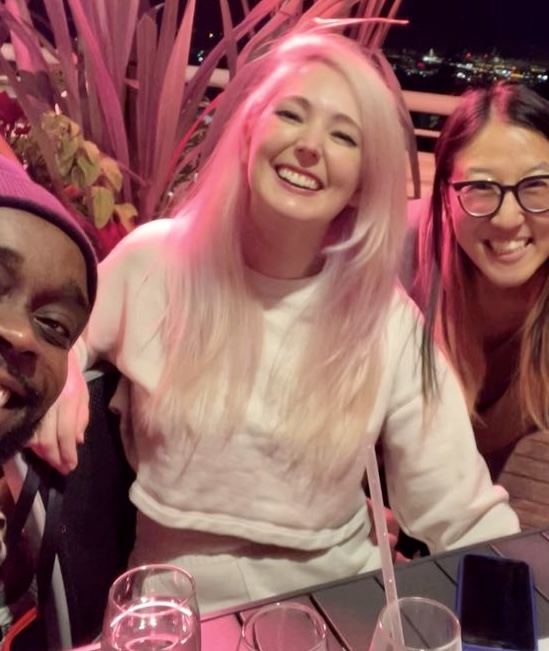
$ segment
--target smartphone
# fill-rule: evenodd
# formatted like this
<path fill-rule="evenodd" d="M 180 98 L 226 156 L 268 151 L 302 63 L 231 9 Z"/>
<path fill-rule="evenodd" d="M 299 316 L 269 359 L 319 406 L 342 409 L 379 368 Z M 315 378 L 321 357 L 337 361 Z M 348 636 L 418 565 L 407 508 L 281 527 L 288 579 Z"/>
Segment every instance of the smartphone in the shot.
<path fill-rule="evenodd" d="M 535 592 L 533 577 L 530 567 L 527 562 L 487 555 L 468 553 L 463 556 L 459 565 L 456 612 L 461 623 L 463 651 L 492 651 L 496 650 L 537 651 Z"/>

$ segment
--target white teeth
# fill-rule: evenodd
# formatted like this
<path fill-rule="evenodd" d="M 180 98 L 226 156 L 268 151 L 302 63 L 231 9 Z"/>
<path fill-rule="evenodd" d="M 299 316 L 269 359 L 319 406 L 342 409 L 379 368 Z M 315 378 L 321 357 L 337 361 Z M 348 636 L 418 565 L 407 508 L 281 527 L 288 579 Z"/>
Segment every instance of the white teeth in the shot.
<path fill-rule="evenodd" d="M 293 185 L 307 189 L 314 190 L 318 190 L 320 186 L 319 182 L 308 176 L 301 174 L 287 168 L 280 168 L 276 171 L 280 177 Z"/>
<path fill-rule="evenodd" d="M 492 250 L 497 254 L 504 254 L 513 252 L 517 250 L 525 248 L 528 244 L 528 240 L 523 239 L 519 240 L 499 241 L 490 241 L 489 243 Z"/>
<path fill-rule="evenodd" d="M 0 408 L 4 406 L 8 401 L 11 395 L 11 392 L 7 389 L 3 387 L 0 387 Z"/>

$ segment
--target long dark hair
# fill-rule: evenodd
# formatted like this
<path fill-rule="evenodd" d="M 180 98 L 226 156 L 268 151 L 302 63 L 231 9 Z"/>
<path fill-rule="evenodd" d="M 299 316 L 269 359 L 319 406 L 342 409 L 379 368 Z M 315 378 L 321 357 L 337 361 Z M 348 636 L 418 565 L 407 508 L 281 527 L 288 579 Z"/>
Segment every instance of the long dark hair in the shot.
<path fill-rule="evenodd" d="M 422 369 L 427 394 L 436 392 L 437 380 L 434 359 L 433 339 L 438 335 L 463 384 L 470 411 L 474 413 L 475 402 L 483 381 L 485 366 L 481 342 L 474 340 L 471 311 L 467 307 L 467 291 L 473 277 L 473 265 L 456 240 L 449 216 L 449 180 L 452 174 L 456 156 L 485 126 L 492 114 L 507 122 L 524 127 L 541 134 L 549 140 L 549 102 L 524 85 L 510 82 L 498 82 L 489 88 L 467 91 L 457 108 L 448 118 L 439 137 L 435 151 L 435 171 L 429 215 L 420 227 L 419 240 L 419 263 L 415 286 L 418 298 L 426 316 L 422 347 Z M 542 428 L 549 427 L 549 294 L 549 282 L 545 283 L 523 326 L 518 374 L 523 415 Z"/>

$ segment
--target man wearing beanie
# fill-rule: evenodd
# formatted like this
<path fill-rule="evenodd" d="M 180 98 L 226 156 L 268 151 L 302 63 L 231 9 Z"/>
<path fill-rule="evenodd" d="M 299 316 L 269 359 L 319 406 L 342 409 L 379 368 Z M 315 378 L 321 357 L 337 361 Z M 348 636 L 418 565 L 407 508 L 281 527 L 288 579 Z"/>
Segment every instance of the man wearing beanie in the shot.
<path fill-rule="evenodd" d="M 86 325 L 95 298 L 97 279 L 97 263 L 92 246 L 78 223 L 56 198 L 41 186 L 32 181 L 18 162 L 0 155 L 0 464 L 5 462 L 28 443 L 44 415 L 62 390 L 67 376 L 68 352 Z M 0 640 L 4 637 L 12 622 L 34 604 L 34 565 L 24 536 L 8 551 L 3 540 L 13 507 L 12 499 L 5 480 L 0 478 Z"/>
<path fill-rule="evenodd" d="M 53 195 L 30 179 L 19 163 L 0 156 L 0 464 L 8 459 L 28 442 L 44 414 L 58 396 L 65 383 L 68 352 L 86 325 L 95 296 L 97 279 L 96 260 L 92 246 L 76 220 Z"/>

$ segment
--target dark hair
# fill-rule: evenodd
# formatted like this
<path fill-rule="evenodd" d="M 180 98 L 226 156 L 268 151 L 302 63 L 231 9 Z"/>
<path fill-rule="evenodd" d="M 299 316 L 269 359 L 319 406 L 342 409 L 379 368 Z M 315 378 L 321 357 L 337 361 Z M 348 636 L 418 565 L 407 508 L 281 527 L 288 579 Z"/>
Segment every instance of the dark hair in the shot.
<path fill-rule="evenodd" d="M 465 281 L 471 276 L 472 264 L 455 239 L 453 229 L 445 225 L 444 215 L 449 209 L 448 190 L 456 156 L 483 128 L 491 116 L 496 116 L 502 120 L 538 132 L 549 140 L 549 102 L 524 85 L 512 82 L 498 82 L 488 88 L 471 90 L 465 93 L 459 105 L 448 118 L 440 134 L 435 151 L 435 171 L 432 196 L 428 219 L 421 227 L 419 242 L 420 263 L 416 280 L 416 290 L 425 314 L 425 328 L 422 347 L 422 364 L 424 385 L 428 394 L 436 390 L 437 381 L 434 363 L 433 340 L 436 328 L 464 385 L 470 409 L 474 410 L 474 400 L 481 383 L 483 358 L 480 350 L 472 351 L 475 342 L 470 342 L 467 324 Z M 549 377 L 549 283 L 546 283 L 537 302 L 526 319 L 522 337 L 520 364 L 521 385 L 523 412 L 529 414 L 538 425 L 549 425 L 549 400 L 543 388 L 543 378 Z M 465 352 L 464 347 L 473 355 L 474 362 L 465 354 L 458 354 L 458 350 Z"/>
<path fill-rule="evenodd" d="M 486 89 L 477 89 L 466 92 L 456 110 L 448 117 L 439 137 L 435 150 L 436 173 L 434 184 L 434 192 L 442 190 L 441 185 L 447 181 L 452 172 L 455 156 L 468 142 L 474 138 L 485 125 L 491 115 L 495 114 L 504 121 L 537 131 L 549 139 L 549 102 L 528 87 L 514 82 L 498 82 Z"/>

